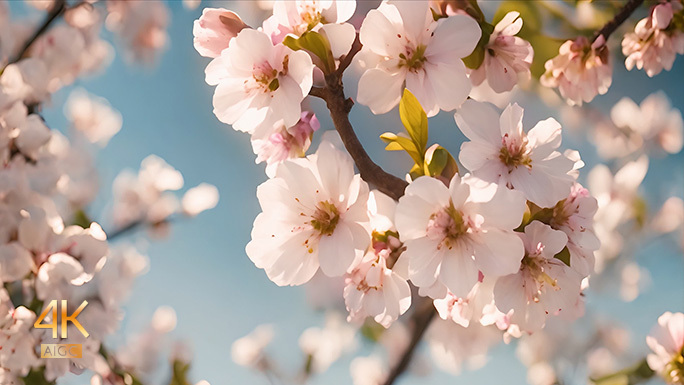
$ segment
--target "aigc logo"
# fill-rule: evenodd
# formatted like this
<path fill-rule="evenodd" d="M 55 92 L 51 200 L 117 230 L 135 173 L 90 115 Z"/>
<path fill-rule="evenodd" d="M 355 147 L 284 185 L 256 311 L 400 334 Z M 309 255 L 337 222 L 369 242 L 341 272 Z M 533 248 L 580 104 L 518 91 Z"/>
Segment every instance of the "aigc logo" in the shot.
<path fill-rule="evenodd" d="M 41 344 L 41 358 L 82 358 L 82 344 Z M 52 338 L 57 339 L 58 331 L 58 300 L 52 300 L 36 320 L 34 323 L 34 328 L 39 329 L 52 329 Z M 87 305 L 88 301 L 83 301 L 79 307 L 69 316 L 67 313 L 67 300 L 61 300 L 61 333 L 60 337 L 63 339 L 67 338 L 67 325 L 69 321 L 87 338 L 89 334 L 77 319 L 78 316 Z M 42 323 L 51 312 L 50 323 Z"/>

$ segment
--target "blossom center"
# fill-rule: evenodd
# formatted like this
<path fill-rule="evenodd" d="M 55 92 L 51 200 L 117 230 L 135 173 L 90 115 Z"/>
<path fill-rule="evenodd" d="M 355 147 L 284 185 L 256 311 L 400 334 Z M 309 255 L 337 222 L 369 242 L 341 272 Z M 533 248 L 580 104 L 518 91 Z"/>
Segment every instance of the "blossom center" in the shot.
<path fill-rule="evenodd" d="M 308 5 L 300 12 L 300 16 L 302 20 L 303 24 L 305 24 L 305 30 L 301 33 L 311 30 L 319 24 L 326 22 L 320 11 L 312 6 Z"/>
<path fill-rule="evenodd" d="M 331 201 L 322 201 L 317 204 L 314 213 L 310 222 L 313 228 L 322 235 L 332 235 L 339 221 L 340 217 L 337 207 Z"/>
<path fill-rule="evenodd" d="M 521 270 L 525 276 L 532 279 L 537 285 L 530 285 L 525 287 L 529 299 L 535 302 L 539 302 L 542 292 L 546 285 L 550 285 L 553 289 L 558 291 L 557 280 L 552 278 L 545 270 L 546 264 L 544 258 L 540 256 L 545 246 L 539 243 L 535 252 L 531 254 L 527 253 L 525 255 L 521 262 Z"/>
<path fill-rule="evenodd" d="M 289 60 L 289 55 L 284 56 L 282 65 L 283 69 L 279 71 L 273 68 L 269 62 L 265 62 L 254 66 L 252 73 L 252 77 L 256 85 L 256 87 L 264 92 L 272 92 L 277 90 L 280 86 L 278 77 L 287 75 Z"/>
<path fill-rule="evenodd" d="M 414 49 L 408 46 L 406 48 L 406 53 L 400 53 L 399 56 L 401 60 L 399 64 L 400 67 L 406 66 L 411 72 L 416 72 L 422 68 L 426 59 L 425 55 L 425 51 L 427 47 L 421 44 Z"/>
<path fill-rule="evenodd" d="M 431 215 L 427 228 L 427 235 L 429 239 L 441 241 L 440 247 L 443 245 L 450 249 L 453 247 L 453 243 L 457 241 L 460 237 L 468 232 L 469 227 L 463 217 L 463 213 L 453 207 L 453 203 L 448 207 Z"/>
<path fill-rule="evenodd" d="M 527 150 L 527 139 L 522 139 L 519 143 L 517 139 L 512 138 L 506 133 L 502 139 L 502 146 L 499 152 L 499 159 L 511 170 L 520 166 L 524 166 L 530 168 L 532 167 L 532 161 Z"/>

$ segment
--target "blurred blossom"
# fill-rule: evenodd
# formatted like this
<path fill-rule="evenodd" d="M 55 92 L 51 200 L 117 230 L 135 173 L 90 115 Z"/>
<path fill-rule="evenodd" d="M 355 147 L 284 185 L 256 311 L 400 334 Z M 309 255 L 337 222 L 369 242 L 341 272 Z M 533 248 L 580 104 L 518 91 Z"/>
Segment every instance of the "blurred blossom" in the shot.
<path fill-rule="evenodd" d="M 174 310 L 167 306 L 161 306 L 154 313 L 148 329 L 142 333 L 129 339 L 127 343 L 116 351 L 115 355 L 118 361 L 125 370 L 145 376 L 154 371 L 158 364 L 159 355 L 165 345 L 166 339 L 166 335 L 174 329 L 176 325 L 176 315 Z"/>
<path fill-rule="evenodd" d="M 168 44 L 167 28 L 169 23 L 169 11 L 165 3 L 159 0 L 134 1 L 115 0 L 107 2 L 108 15 L 105 23 L 109 29 L 115 32 L 123 45 L 125 57 L 133 61 L 145 64 L 153 64 L 159 54 Z"/>
<path fill-rule="evenodd" d="M 633 262 L 630 262 L 622 268 L 621 273 L 620 295 L 623 301 L 628 302 L 634 301 L 650 282 L 650 275 L 646 269 L 642 268 L 637 264 Z"/>
<path fill-rule="evenodd" d="M 672 108 L 665 94 L 661 91 L 650 95 L 642 101 L 639 106 L 627 97 L 622 99 L 611 109 L 611 117 L 614 124 L 629 136 L 636 136 L 639 144 L 646 151 L 653 149 L 675 154 L 682 150 L 684 126 L 681 111 Z"/>
<path fill-rule="evenodd" d="M 238 339 L 232 344 L 231 351 L 232 360 L 237 364 L 241 366 L 259 368 L 264 364 L 262 361 L 265 357 L 264 349 L 271 343 L 274 336 L 273 325 L 259 325 L 248 335 Z"/>
<path fill-rule="evenodd" d="M 204 211 L 209 210 L 215 207 L 219 200 L 219 194 L 218 190 L 215 186 L 205 183 L 199 185 L 188 190 L 184 195 L 182 199 L 182 208 L 185 215 L 194 216 Z"/>
<path fill-rule="evenodd" d="M 350 370 L 352 378 L 353 385 L 381 385 L 387 376 L 385 366 L 380 357 L 376 356 L 361 357 L 361 356 L 353 359 L 350 366 Z"/>
<path fill-rule="evenodd" d="M 178 200 L 175 195 L 170 192 L 182 188 L 184 182 L 181 173 L 169 165 L 162 159 L 154 155 L 150 155 L 142 161 L 140 170 L 137 175 L 128 170 L 124 170 L 116 178 L 113 183 L 114 199 L 112 211 L 115 224 L 122 227 L 133 222 L 142 220 L 154 224 L 159 223 L 165 220 L 176 211 L 179 205 Z"/>
<path fill-rule="evenodd" d="M 338 360 L 343 354 L 351 351 L 356 348 L 355 329 L 351 326 L 337 313 L 327 313 L 324 328 L 312 327 L 305 330 L 299 338 L 299 345 L 304 354 L 311 357 L 312 367 L 313 372 L 318 373 L 325 372 L 331 364 Z"/>
<path fill-rule="evenodd" d="M 681 384 L 684 380 L 684 314 L 680 312 L 676 313 L 666 312 L 657 319 L 659 320 L 645 340 L 653 352 L 647 356 L 648 365 L 659 375 L 663 377 L 666 383 L 676 385 Z"/>
<path fill-rule="evenodd" d="M 569 105 L 580 105 L 584 102 L 591 102 L 597 94 L 603 95 L 607 92 L 612 82 L 612 68 L 611 57 L 604 36 L 600 35 L 595 41 L 591 42 L 583 36 L 567 41 L 560 46 L 559 55 L 549 60 L 545 64 L 546 73 L 539 80 L 544 87 L 556 88 Z"/>
<path fill-rule="evenodd" d="M 122 119 L 121 114 L 110 106 L 106 99 L 93 96 L 89 94 L 83 89 L 77 89 L 72 91 L 67 100 L 65 106 L 65 114 L 75 129 L 83 134 L 91 142 L 104 147 L 113 136 L 118 133 L 122 126 Z"/>
<path fill-rule="evenodd" d="M 645 70 L 648 76 L 652 77 L 660 73 L 663 69 L 669 71 L 672 67 L 677 54 L 684 55 L 684 32 L 681 25 L 675 25 L 674 16 L 677 15 L 681 19 L 684 6 L 679 0 L 666 0 L 660 2 L 651 8 L 649 16 L 638 22 L 633 33 L 626 34 L 622 43 L 622 52 L 626 56 L 625 65 L 628 70 L 635 68 Z"/>
<path fill-rule="evenodd" d="M 684 223 L 684 201 L 678 197 L 669 197 L 654 217 L 651 223 L 652 229 L 659 233 L 669 233 L 681 228 Z"/>
<path fill-rule="evenodd" d="M 460 373 L 464 364 L 470 370 L 478 369 L 486 363 L 488 349 L 500 341 L 501 336 L 498 330 L 491 326 L 483 326 L 477 323 L 465 328 L 450 320 L 449 321 L 438 319 L 433 321 L 428 330 L 426 338 L 429 344 L 432 359 L 439 368 L 454 375 Z"/>
<path fill-rule="evenodd" d="M 184 8 L 191 10 L 193 10 L 197 8 L 201 4 L 201 0 L 183 0 L 183 4 Z"/>

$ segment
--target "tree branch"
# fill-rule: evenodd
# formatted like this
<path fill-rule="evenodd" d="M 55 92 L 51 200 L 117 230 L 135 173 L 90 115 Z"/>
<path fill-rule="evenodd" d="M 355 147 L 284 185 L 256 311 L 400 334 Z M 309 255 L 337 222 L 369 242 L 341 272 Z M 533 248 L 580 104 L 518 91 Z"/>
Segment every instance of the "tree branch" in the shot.
<path fill-rule="evenodd" d="M 335 73 L 341 78 L 344 71 L 348 68 L 351 63 L 354 56 L 361 50 L 362 46 L 360 42 L 359 34 L 357 33 L 354 42 L 353 40 L 352 46 L 348 54 L 342 57 L 339 65 Z"/>
<path fill-rule="evenodd" d="M 354 104 L 352 100 L 345 97 L 342 80 L 344 68 L 348 67 L 355 54 L 360 50 L 361 46 L 358 35 L 350 51 L 343 59 L 338 70 L 326 76 L 326 87 L 322 89 L 317 87 L 313 88 L 310 94 L 321 98 L 326 101 L 333 123 L 341 138 L 347 150 L 353 159 L 363 179 L 397 201 L 403 194 L 408 182 L 386 172 L 370 158 L 356 135 L 349 119 L 349 112 Z"/>
<path fill-rule="evenodd" d="M 614 18 L 604 25 L 600 30 L 596 32 L 592 41 L 595 41 L 599 36 L 603 35 L 606 41 L 612 33 L 623 23 L 624 23 L 629 16 L 645 1 L 643 0 L 629 0 L 623 7 L 614 17 Z"/>
<path fill-rule="evenodd" d="M 30 48 L 39 37 L 46 32 L 51 25 L 66 9 L 66 0 L 55 0 L 53 5 L 47 15 L 45 19 L 41 25 L 25 43 L 17 54 L 8 64 L 16 63 L 27 55 Z"/>
<path fill-rule="evenodd" d="M 411 329 L 411 340 L 403 353 L 399 362 L 393 367 L 383 385 L 393 385 L 396 379 L 405 372 L 413 357 L 415 351 L 424 334 L 428 328 L 436 313 L 430 298 L 424 297 L 419 303 L 409 322 L 409 326 Z"/>

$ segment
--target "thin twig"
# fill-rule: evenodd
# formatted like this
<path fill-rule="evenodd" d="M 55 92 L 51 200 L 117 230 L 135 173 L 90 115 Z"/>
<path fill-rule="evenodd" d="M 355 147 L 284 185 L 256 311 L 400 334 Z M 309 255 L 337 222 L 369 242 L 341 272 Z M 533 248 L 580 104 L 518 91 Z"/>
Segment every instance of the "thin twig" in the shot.
<path fill-rule="evenodd" d="M 352 62 L 353 57 L 361 50 L 362 46 L 359 36 L 357 32 L 355 39 L 352 44 L 352 46 L 348 54 L 347 54 L 341 58 L 340 63 L 335 73 L 341 77 L 343 73 L 349 66 Z"/>
<path fill-rule="evenodd" d="M 595 41 L 599 36 L 603 35 L 605 40 L 623 23 L 627 20 L 627 19 L 645 0 L 629 0 L 617 14 L 598 31 L 595 34 L 592 41 Z"/>
<path fill-rule="evenodd" d="M 53 5 L 47 15 L 45 19 L 41 25 L 25 43 L 22 48 L 13 59 L 9 61 L 9 64 L 16 63 L 27 55 L 31 47 L 39 37 L 45 33 L 51 25 L 66 9 L 66 0 L 55 0 Z"/>

